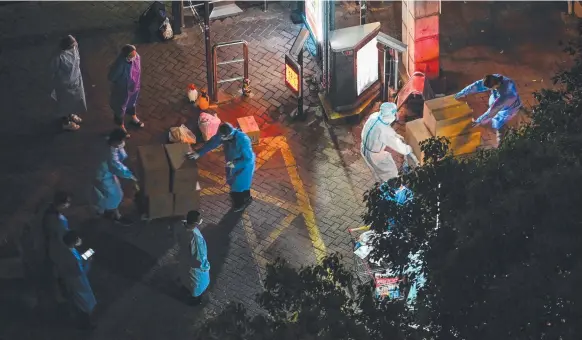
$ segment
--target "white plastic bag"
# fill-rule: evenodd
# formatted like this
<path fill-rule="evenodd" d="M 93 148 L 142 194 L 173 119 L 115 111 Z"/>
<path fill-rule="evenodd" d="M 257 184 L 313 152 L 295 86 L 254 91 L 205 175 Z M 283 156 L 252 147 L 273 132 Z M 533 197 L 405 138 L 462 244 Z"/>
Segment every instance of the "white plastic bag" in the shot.
<path fill-rule="evenodd" d="M 221 120 L 215 115 L 204 112 L 202 112 L 199 117 L 198 124 L 202 134 L 204 140 L 207 141 L 214 136 L 217 132 L 220 124 L 221 124 Z"/>
<path fill-rule="evenodd" d="M 196 138 L 192 131 L 188 129 L 183 123 L 180 127 L 174 127 L 170 128 L 169 137 L 169 141 L 172 143 L 179 143 L 196 144 Z"/>

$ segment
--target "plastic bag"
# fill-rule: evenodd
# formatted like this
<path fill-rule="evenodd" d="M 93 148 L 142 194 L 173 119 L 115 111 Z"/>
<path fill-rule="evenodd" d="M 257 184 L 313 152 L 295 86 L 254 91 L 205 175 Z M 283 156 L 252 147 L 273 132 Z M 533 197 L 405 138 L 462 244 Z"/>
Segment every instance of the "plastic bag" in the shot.
<path fill-rule="evenodd" d="M 204 141 L 207 141 L 214 136 L 217 132 L 221 121 L 216 115 L 207 113 L 206 112 L 202 112 L 199 117 L 198 122 L 199 128 L 201 131 Z"/>
<path fill-rule="evenodd" d="M 180 127 L 174 127 L 170 128 L 169 137 L 169 141 L 172 143 L 179 143 L 196 144 L 196 138 L 192 131 L 188 129 L 183 123 Z"/>

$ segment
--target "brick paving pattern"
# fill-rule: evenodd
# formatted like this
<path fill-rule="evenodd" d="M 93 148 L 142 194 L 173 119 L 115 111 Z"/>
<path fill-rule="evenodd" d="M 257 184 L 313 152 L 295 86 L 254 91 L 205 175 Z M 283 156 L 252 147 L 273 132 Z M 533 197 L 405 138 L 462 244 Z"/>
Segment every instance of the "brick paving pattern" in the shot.
<path fill-rule="evenodd" d="M 362 195 L 374 182 L 358 151 L 360 126 L 328 126 L 321 115 L 314 90 L 307 91 L 305 102 L 311 114 L 306 122 L 291 122 L 286 117 L 296 104 L 282 81 L 283 56 L 289 50 L 300 27 L 289 22 L 289 3 L 271 3 L 267 13 L 256 7 L 248 7 L 241 16 L 212 23 L 212 43 L 244 39 L 249 43 L 252 98 L 223 105 L 216 110 L 221 119 L 235 124 L 238 117 L 253 115 L 261 127 L 263 142 L 254 150 L 262 157 L 255 178 L 256 200 L 243 216 L 228 213 L 228 195 L 223 191 L 224 165 L 221 152 L 211 153 L 201 160 L 203 196 L 202 207 L 213 277 L 209 303 L 202 309 L 193 309 L 180 302 L 172 279 L 175 262 L 170 220 L 157 220 L 123 229 L 94 218 L 87 199 L 90 181 L 96 164 L 92 154 L 105 135 L 113 126 L 108 101 L 107 67 L 124 43 L 135 43 L 142 58 L 142 92 L 137 111 L 147 125 L 142 131 L 133 131 L 128 146 L 130 164 L 135 165 L 137 145 L 166 142 L 168 128 L 185 123 L 194 130 L 198 112 L 186 101 L 185 90 L 188 83 L 204 86 L 206 81 L 204 41 L 199 27 L 188 27 L 182 36 L 169 43 L 140 43 L 135 36 L 135 21 L 147 4 L 136 2 L 67 2 L 63 3 L 26 3 L 0 7 L 0 15 L 8 20 L 0 21 L 0 99 L 4 105 L 0 149 L 10 166 L 2 168 L 0 186 L 11 193 L 0 198 L 1 236 L 13 235 L 33 218 L 31 212 L 58 186 L 74 191 L 76 207 L 70 212 L 72 225 L 82 230 L 88 244 L 99 250 L 91 278 L 98 300 L 99 329 L 89 335 L 44 322 L 36 327 L 27 327 L 36 315 L 14 308 L 13 317 L 0 321 L 0 336 L 9 339 L 83 339 L 145 339 L 186 338 L 205 316 L 219 311 L 229 299 L 242 302 L 253 312 L 260 312 L 253 298 L 261 289 L 260 281 L 265 263 L 281 255 L 297 266 L 314 263 L 323 250 L 342 253 L 349 263 L 352 257 L 347 228 L 361 226 Z M 488 72 L 504 73 L 516 80 L 525 99 L 528 92 L 548 83 L 552 63 L 562 57 L 551 47 L 564 25 L 558 22 L 559 11 L 546 11 L 555 29 L 536 37 L 545 39 L 545 45 L 522 38 L 524 31 L 501 36 L 511 38 L 512 44 L 503 46 L 503 54 L 491 41 L 491 36 L 478 40 L 481 24 L 486 33 L 491 24 L 482 18 L 490 14 L 505 32 L 509 32 L 529 14 L 514 15 L 516 10 L 532 9 L 493 4 L 464 4 L 460 2 L 443 5 L 442 63 L 454 90 Z M 76 133 L 59 134 L 49 122 L 54 110 L 47 78 L 48 59 L 59 37 L 70 32 L 78 38 L 89 109 L 81 130 Z M 400 3 L 374 4 L 368 18 L 382 22 L 384 32 L 399 37 Z M 338 5 L 337 29 L 357 23 L 357 12 L 342 11 Z M 240 50 L 228 47 L 219 54 L 219 60 L 240 59 Z M 242 74 L 239 66 L 219 69 L 220 79 Z M 316 74 L 316 63 L 306 54 L 306 79 Z M 128 212 L 134 209 L 129 198 L 122 207 Z M 221 88 L 234 93 L 240 84 Z M 476 25 L 468 19 L 481 17 Z M 461 35 L 463 26 L 473 27 Z M 466 22 L 456 23 L 461 16 Z"/>

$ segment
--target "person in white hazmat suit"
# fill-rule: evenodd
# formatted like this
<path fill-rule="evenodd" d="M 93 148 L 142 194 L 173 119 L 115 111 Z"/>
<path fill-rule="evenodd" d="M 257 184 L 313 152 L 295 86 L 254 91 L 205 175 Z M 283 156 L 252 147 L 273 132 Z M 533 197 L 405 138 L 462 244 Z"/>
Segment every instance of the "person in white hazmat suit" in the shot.
<path fill-rule="evenodd" d="M 361 135 L 361 153 L 366 162 L 378 180 L 383 182 L 389 180 L 398 176 L 398 169 L 388 148 L 408 157 L 415 164 L 410 164 L 416 166 L 418 161 L 412 152 L 412 148 L 404 142 L 402 137 L 390 126 L 396 120 L 397 106 L 393 103 L 387 102 L 380 105 L 380 111 L 372 113 L 364 125 Z"/>

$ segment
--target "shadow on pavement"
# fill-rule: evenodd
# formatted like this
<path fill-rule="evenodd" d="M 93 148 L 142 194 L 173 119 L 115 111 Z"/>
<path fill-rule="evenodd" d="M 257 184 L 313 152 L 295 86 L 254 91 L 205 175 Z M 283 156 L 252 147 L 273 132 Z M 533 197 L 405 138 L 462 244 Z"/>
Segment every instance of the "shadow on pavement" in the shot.
<path fill-rule="evenodd" d="M 221 271 L 229 252 L 230 246 L 231 233 L 239 222 L 240 222 L 243 212 L 235 212 L 230 209 L 217 224 L 207 224 L 201 231 L 206 241 L 208 250 L 208 257 L 211 267 L 210 273 L 211 281 L 209 289 L 213 287 L 215 281 L 218 275 Z"/>

